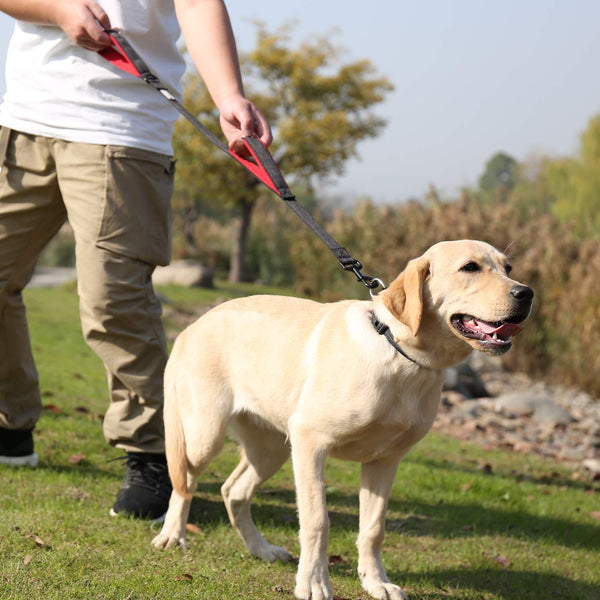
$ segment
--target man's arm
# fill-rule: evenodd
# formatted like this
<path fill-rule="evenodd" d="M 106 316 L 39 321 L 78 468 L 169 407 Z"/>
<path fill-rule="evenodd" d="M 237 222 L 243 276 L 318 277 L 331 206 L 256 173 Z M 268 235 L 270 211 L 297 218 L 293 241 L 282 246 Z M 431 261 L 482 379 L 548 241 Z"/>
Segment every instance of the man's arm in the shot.
<path fill-rule="evenodd" d="M 111 45 L 110 39 L 102 29 L 110 29 L 110 20 L 101 6 L 92 0 L 0 0 L 0 10 L 18 20 L 46 25 L 55 25 L 60 27 L 74 43 L 85 49 L 95 51 L 105 48 Z"/>
<path fill-rule="evenodd" d="M 235 151 L 244 152 L 245 148 L 240 137 L 256 136 L 268 145 L 272 139 L 270 127 L 264 116 L 250 101 L 245 98 L 235 42 L 227 10 L 222 0 L 175 0 L 177 16 L 191 58 L 207 87 L 217 107 L 221 113 L 221 127 L 231 146 Z"/>

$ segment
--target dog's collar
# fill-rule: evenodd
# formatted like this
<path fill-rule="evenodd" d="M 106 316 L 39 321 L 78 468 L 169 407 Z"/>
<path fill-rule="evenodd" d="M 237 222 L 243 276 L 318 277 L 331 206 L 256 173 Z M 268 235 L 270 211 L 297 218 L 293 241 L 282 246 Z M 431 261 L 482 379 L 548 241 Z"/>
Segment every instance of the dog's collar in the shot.
<path fill-rule="evenodd" d="M 406 353 L 395 340 L 391 331 L 388 326 L 380 321 L 375 315 L 374 311 L 370 311 L 372 325 L 377 333 L 384 336 L 391 346 L 399 353 L 408 360 L 420 367 L 426 368 Z"/>

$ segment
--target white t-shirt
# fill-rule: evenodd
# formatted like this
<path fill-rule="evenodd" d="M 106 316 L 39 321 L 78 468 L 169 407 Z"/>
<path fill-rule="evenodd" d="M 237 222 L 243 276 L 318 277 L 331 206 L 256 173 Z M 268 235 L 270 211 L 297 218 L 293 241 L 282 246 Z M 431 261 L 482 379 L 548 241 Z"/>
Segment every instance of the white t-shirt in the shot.
<path fill-rule="evenodd" d="M 27 133 L 71 141 L 129 146 L 172 155 L 171 137 L 178 113 L 163 96 L 141 79 L 123 72 L 96 53 L 79 48 L 57 27 L 17 22 L 8 49 L 6 65 L 7 90 L 0 106 L 0 125 Z M 150 68 L 177 96 L 181 96 L 180 80 L 185 70 L 185 61 L 177 46 L 180 31 L 172 0 L 98 0 L 110 18 L 112 27 L 120 31 Z"/>

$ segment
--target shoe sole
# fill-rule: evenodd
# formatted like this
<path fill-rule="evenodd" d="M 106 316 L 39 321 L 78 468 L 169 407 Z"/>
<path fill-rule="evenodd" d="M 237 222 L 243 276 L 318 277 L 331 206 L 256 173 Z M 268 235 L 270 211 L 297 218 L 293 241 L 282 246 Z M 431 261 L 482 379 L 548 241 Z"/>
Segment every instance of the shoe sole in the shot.
<path fill-rule="evenodd" d="M 0 456 L 0 464 L 8 466 L 18 467 L 23 466 L 33 467 L 37 467 L 39 460 L 38 454 L 34 453 L 29 455 L 23 456 L 14 457 L 8 456 Z"/>
<path fill-rule="evenodd" d="M 164 514 L 159 517 L 155 519 L 148 520 L 144 519 L 147 523 L 152 525 L 157 524 L 161 524 L 164 522 L 166 515 L 166 511 Z M 121 513 L 117 513 L 112 507 L 109 512 L 110 516 L 113 517 L 127 516 L 129 515 L 124 515 Z"/>

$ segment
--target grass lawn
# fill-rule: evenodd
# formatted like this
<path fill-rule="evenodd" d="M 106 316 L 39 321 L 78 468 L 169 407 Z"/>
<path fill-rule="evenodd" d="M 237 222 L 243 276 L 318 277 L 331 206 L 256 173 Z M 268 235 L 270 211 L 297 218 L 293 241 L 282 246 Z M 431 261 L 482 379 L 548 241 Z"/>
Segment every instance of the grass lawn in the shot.
<path fill-rule="evenodd" d="M 108 397 L 103 367 L 81 339 L 74 286 L 27 291 L 33 348 L 37 358 L 45 409 L 34 437 L 41 464 L 36 470 L 0 467 L 0 599 L 131 600 L 175 599 L 293 599 L 295 564 L 266 564 L 250 557 L 228 522 L 218 489 L 237 461 L 236 447 L 229 443 L 200 482 L 189 521 L 198 527 L 188 534 L 188 550 L 156 551 L 149 544 L 157 529 L 142 522 L 107 515 L 124 475 L 124 463 L 111 460 L 123 454 L 105 444 L 100 424 Z M 515 454 L 489 451 L 431 432 L 401 464 L 390 503 L 383 558 L 391 581 L 404 586 L 411 599 L 502 600 L 600 600 L 600 484 L 574 474 L 561 464 Z M 338 599 L 368 599 L 357 580 L 355 542 L 357 530 L 359 465 L 331 460 L 327 468 L 328 502 L 331 517 L 330 556 L 333 589 Z M 265 537 L 298 555 L 297 524 L 291 469 L 289 463 L 256 495 L 254 517 Z M 172 305 L 187 310 L 251 289 L 187 290 L 169 288 L 162 290 Z M 170 321 L 167 328 L 174 330 L 179 324 Z"/>

